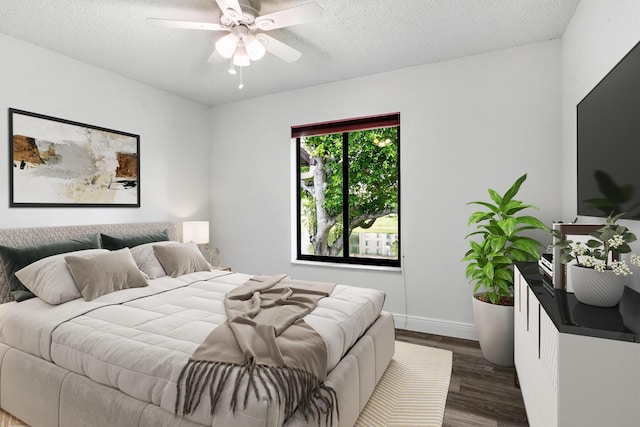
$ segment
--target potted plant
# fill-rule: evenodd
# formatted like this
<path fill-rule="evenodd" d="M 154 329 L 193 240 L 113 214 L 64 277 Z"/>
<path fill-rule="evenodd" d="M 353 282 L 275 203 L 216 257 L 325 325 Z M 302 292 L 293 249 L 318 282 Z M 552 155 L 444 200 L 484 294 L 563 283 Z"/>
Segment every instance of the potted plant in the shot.
<path fill-rule="evenodd" d="M 578 301 L 586 304 L 603 307 L 611 307 L 618 303 L 623 293 L 627 276 L 633 274 L 625 260 L 620 260 L 618 255 L 631 253 L 630 244 L 638 239 L 627 227 L 616 224 L 617 220 L 624 216 L 624 212 L 614 216 L 613 212 L 607 217 L 606 225 L 590 233 L 591 238 L 585 243 L 564 239 L 559 229 L 550 231 L 557 240 L 555 245 L 561 248 L 561 254 L 560 261 L 565 264 L 570 263 L 573 291 Z M 640 266 L 640 255 L 632 254 L 629 261 L 634 265 Z"/>
<path fill-rule="evenodd" d="M 473 306 L 477 332 L 484 357 L 491 362 L 503 366 L 513 366 L 513 264 L 517 261 L 536 261 L 540 258 L 539 248 L 544 245 L 534 238 L 521 234 L 528 230 L 550 230 L 545 224 L 533 216 L 521 215 L 521 211 L 529 208 L 538 209 L 533 205 L 526 204 L 514 198 L 528 175 L 524 174 L 514 182 L 502 196 L 493 189 L 487 189 L 492 201 L 475 201 L 468 203 L 483 206 L 485 210 L 475 212 L 469 217 L 468 225 L 475 225 L 476 231 L 470 233 L 465 238 L 480 237 L 480 240 L 469 240 L 470 247 L 462 261 L 467 261 L 466 276 L 474 284 Z"/>

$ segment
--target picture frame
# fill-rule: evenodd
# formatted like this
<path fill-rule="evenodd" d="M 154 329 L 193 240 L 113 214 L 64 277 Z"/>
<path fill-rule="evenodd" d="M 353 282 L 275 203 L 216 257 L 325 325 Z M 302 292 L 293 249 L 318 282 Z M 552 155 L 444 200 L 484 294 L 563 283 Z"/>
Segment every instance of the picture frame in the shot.
<path fill-rule="evenodd" d="M 10 207 L 140 207 L 140 136 L 134 134 L 16 109 L 9 107 L 9 165 Z"/>

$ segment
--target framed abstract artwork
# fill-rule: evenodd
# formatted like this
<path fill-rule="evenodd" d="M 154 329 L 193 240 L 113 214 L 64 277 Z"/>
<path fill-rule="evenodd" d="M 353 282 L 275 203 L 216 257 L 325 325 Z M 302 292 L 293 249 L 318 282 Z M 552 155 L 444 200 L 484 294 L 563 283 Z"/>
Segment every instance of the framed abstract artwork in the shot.
<path fill-rule="evenodd" d="M 10 184 L 10 207 L 140 207 L 140 180 L 139 135 L 99 127 L 10 108 L 9 112 Z"/>

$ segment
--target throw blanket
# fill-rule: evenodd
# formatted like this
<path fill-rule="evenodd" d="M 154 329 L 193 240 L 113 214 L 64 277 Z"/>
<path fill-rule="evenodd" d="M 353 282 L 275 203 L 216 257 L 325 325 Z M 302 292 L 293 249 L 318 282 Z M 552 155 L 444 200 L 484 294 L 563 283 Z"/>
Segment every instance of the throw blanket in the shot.
<path fill-rule="evenodd" d="M 225 308 L 228 320 L 213 331 L 196 350 L 183 369 L 179 377 L 175 413 L 179 413 L 183 382 L 184 388 L 183 414 L 193 413 L 200 402 L 204 389 L 209 391 L 212 416 L 225 386 L 230 380 L 234 386 L 230 409 L 234 412 L 240 402 L 245 409 L 251 392 L 257 399 L 266 398 L 271 402 L 274 398 L 284 406 L 285 416 L 289 416 L 298 408 L 307 420 L 311 417 L 321 421 L 323 414 L 327 425 L 331 424 L 333 410 L 337 408 L 337 398 L 334 390 L 323 382 L 326 376 L 327 362 L 327 352 L 325 343 L 318 333 L 301 319 L 316 307 L 317 301 L 331 293 L 336 284 L 292 280 L 284 275 L 274 276 L 257 276 L 227 294 L 225 298 Z"/>

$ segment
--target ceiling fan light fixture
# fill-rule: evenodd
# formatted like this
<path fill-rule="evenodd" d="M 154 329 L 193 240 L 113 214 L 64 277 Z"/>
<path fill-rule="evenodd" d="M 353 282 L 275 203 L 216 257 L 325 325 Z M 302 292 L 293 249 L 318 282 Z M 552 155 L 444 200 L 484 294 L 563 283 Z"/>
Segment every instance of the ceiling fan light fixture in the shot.
<path fill-rule="evenodd" d="M 206 62 L 217 63 L 221 57 L 229 61 L 228 73 L 232 75 L 239 74 L 239 84 L 238 89 L 243 89 L 243 68 L 251 65 L 251 61 L 257 61 L 265 55 L 266 51 L 288 63 L 294 62 L 300 58 L 302 53 L 285 43 L 262 32 L 300 24 L 317 19 L 322 13 L 322 9 L 312 1 L 308 3 L 283 9 L 260 16 L 256 9 L 252 7 L 249 0 L 214 0 L 220 11 L 219 22 L 199 22 L 168 19 L 147 18 L 147 23 L 158 26 L 170 28 L 204 30 L 208 31 L 223 32 L 223 36 L 219 37 L 215 43 L 215 49 Z"/>
<path fill-rule="evenodd" d="M 221 38 L 216 41 L 215 45 L 216 49 L 223 58 L 229 59 L 233 57 L 237 47 L 239 41 L 238 37 L 234 34 L 230 33 Z"/>
<path fill-rule="evenodd" d="M 250 65 L 250 58 L 243 44 L 238 44 L 238 45 L 233 56 L 233 63 L 235 66 L 244 67 Z"/>
<path fill-rule="evenodd" d="M 250 60 L 256 61 L 262 58 L 265 54 L 266 50 L 262 43 L 258 40 L 256 36 L 250 34 L 245 37 L 243 41 L 245 48 Z"/>

